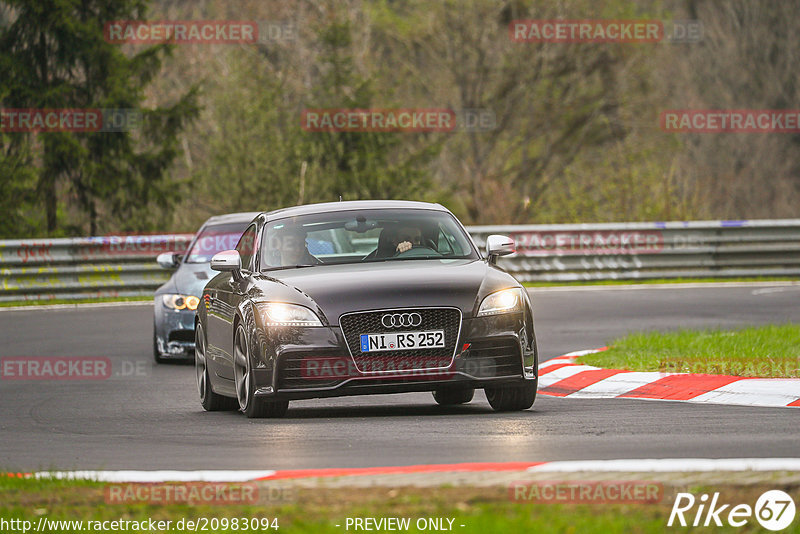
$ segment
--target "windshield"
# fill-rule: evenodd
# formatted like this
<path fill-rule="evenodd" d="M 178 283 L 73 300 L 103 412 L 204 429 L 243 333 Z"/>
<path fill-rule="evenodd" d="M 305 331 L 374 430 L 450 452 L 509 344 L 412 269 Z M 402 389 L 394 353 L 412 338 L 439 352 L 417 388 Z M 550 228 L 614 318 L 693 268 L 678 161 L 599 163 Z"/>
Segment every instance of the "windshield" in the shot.
<path fill-rule="evenodd" d="M 397 209 L 393 210 L 359 210 L 316 214 L 276 220 L 267 225 L 263 234 L 261 265 L 263 270 L 313 266 L 317 265 L 415 260 L 422 259 L 479 259 L 478 255 L 467 236 L 453 216 L 448 213 L 430 210 Z"/>
<path fill-rule="evenodd" d="M 210 262 L 212 256 L 221 251 L 234 249 L 240 239 L 241 235 L 248 225 L 249 221 L 211 225 L 204 227 L 194 242 L 186 258 L 185 263 L 190 263 L 194 264 Z"/>

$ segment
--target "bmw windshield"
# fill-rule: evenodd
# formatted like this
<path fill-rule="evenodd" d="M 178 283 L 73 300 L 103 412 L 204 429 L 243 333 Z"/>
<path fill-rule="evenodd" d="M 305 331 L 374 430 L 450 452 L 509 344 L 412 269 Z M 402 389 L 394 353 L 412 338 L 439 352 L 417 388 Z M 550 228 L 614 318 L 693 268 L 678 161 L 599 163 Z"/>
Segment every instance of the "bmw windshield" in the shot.
<path fill-rule="evenodd" d="M 400 261 L 422 259 L 479 259 L 480 257 L 462 227 L 450 213 L 429 210 L 407 209 L 381 209 L 322 213 L 279 219 L 267 224 L 263 233 L 261 252 L 262 271 L 330 264 Z"/>
<path fill-rule="evenodd" d="M 221 251 L 233 249 L 239 240 L 242 233 L 248 225 L 248 221 L 242 222 L 210 225 L 204 228 L 193 244 L 184 263 L 196 264 L 201 263 L 208 263 L 214 255 Z"/>

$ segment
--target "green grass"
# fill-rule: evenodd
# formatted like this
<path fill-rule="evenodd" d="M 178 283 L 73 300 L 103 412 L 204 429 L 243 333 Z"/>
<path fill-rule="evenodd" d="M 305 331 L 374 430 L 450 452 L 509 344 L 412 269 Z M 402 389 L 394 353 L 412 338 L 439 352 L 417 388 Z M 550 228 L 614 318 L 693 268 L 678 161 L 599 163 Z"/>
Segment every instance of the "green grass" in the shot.
<path fill-rule="evenodd" d="M 565 281 L 537 282 L 523 282 L 524 287 L 578 286 L 613 285 L 634 285 L 667 284 L 704 283 L 743 282 L 773 282 L 798 281 L 797 278 L 787 277 L 734 277 L 732 278 L 689 278 L 635 279 L 595 280 Z"/>
<path fill-rule="evenodd" d="M 152 302 L 153 297 L 141 296 L 135 296 L 131 297 L 108 297 L 90 298 L 78 300 L 68 299 L 25 300 L 16 301 L 0 302 L 0 307 L 35 306 L 41 306 L 59 304 L 76 304 L 95 303 L 118 302 Z"/>
<path fill-rule="evenodd" d="M 0 519 L 27 519 L 35 526 L 41 516 L 51 520 L 170 520 L 174 526 L 179 520 L 196 520 L 200 518 L 278 518 L 279 533 L 345 533 L 345 520 L 349 517 L 409 517 L 413 521 L 409 532 L 419 532 L 413 525 L 417 518 L 454 518 L 453 531 L 458 533 L 553 532 L 643 533 L 664 532 L 676 491 L 686 491 L 686 487 L 665 490 L 665 497 L 661 503 L 646 505 L 620 504 L 572 505 L 510 500 L 506 487 L 371 488 L 309 489 L 294 488 L 291 500 L 278 503 L 260 502 L 256 505 L 198 505 L 106 504 L 102 484 L 94 482 L 13 479 L 0 476 Z M 713 488 L 725 496 L 727 502 L 753 503 L 764 489 L 785 489 L 800 503 L 800 489 L 773 484 L 763 487 L 750 483 Z M 757 524 L 753 519 L 742 529 L 723 529 L 733 532 L 755 532 Z M 800 521 L 795 521 L 784 533 L 800 532 Z M 209 529 L 210 532 L 234 532 L 234 530 Z M 62 528 L 49 532 L 73 532 Z"/>
<path fill-rule="evenodd" d="M 637 371 L 679 372 L 717 374 L 750 377 L 781 377 L 800 378 L 800 325 L 787 324 L 745 328 L 738 330 L 683 330 L 666 333 L 637 333 L 615 340 L 607 351 L 587 355 L 577 359 L 580 363 L 599 367 Z"/>

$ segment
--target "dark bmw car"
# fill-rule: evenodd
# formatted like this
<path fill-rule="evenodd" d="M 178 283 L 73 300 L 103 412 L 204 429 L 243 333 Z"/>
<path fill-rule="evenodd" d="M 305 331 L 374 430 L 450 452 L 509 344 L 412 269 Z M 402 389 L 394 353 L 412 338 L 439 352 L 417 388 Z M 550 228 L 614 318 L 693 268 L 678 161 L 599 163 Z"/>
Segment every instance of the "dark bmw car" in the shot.
<path fill-rule="evenodd" d="M 531 303 L 522 285 L 495 263 L 498 256 L 514 252 L 514 242 L 505 236 L 489 236 L 485 260 L 460 222 L 441 205 L 406 201 L 353 201 L 301 206 L 260 214 L 249 225 L 235 249 L 214 255 L 210 268 L 221 272 L 204 287 L 197 314 L 195 364 L 200 400 L 206 410 L 240 410 L 250 417 L 279 417 L 285 414 L 290 400 L 351 395 L 432 391 L 436 403 L 447 405 L 470 402 L 476 389 L 483 388 L 490 405 L 497 411 L 522 410 L 533 406 L 537 385 L 538 361 Z"/>
<path fill-rule="evenodd" d="M 154 309 L 153 349 L 155 362 L 160 363 L 168 359 L 182 359 L 191 361 L 194 349 L 194 329 L 196 309 L 203 287 L 216 273 L 210 269 L 210 260 L 217 252 L 232 248 L 238 241 L 247 226 L 259 212 L 245 212 L 212 217 L 205 222 L 194 236 L 185 254 L 175 253 L 164 253 L 158 256 L 157 261 L 163 268 L 176 269 L 168 281 L 155 291 Z"/>

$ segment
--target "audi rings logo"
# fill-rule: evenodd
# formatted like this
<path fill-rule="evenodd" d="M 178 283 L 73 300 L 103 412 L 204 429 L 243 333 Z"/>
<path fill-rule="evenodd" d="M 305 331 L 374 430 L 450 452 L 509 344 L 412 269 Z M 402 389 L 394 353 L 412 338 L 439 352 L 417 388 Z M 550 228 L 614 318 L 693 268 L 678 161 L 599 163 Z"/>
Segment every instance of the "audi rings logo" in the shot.
<path fill-rule="evenodd" d="M 415 312 L 413 313 L 384 314 L 381 320 L 382 325 L 386 328 L 413 327 L 419 326 L 422 321 L 421 315 Z"/>

